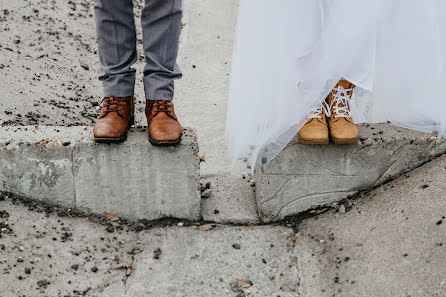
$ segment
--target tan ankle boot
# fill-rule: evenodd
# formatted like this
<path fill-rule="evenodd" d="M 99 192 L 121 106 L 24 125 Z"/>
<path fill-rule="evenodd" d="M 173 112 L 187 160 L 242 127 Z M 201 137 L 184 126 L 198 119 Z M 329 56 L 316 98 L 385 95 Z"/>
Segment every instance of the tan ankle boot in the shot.
<path fill-rule="evenodd" d="M 353 90 L 355 86 L 351 83 L 345 80 L 340 80 L 327 97 L 327 103 L 330 107 L 330 118 L 328 119 L 330 138 L 334 144 L 355 144 L 358 140 L 358 129 L 352 120 L 350 108 L 350 101 L 352 96 Z"/>
<path fill-rule="evenodd" d="M 329 133 L 327 123 L 327 114 L 329 113 L 329 109 L 325 101 L 321 106 L 312 111 L 308 121 L 306 123 L 300 130 L 298 133 L 299 142 L 304 144 L 323 145 L 327 145 L 329 142 Z"/>

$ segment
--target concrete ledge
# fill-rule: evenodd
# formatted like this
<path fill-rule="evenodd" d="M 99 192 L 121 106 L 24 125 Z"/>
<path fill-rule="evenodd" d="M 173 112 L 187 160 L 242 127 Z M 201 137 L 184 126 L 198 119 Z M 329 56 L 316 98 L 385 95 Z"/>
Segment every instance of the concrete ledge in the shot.
<path fill-rule="evenodd" d="M 312 208 L 331 204 L 370 187 L 382 184 L 389 180 L 413 169 L 446 151 L 446 139 L 385 124 L 376 124 L 372 125 L 362 124 L 360 128 L 360 140 L 357 145 L 339 146 L 334 145 L 322 146 L 310 146 L 298 144 L 296 138 L 273 160 L 268 164 L 257 163 L 255 176 L 256 180 L 256 198 L 260 216 L 263 221 L 268 222 L 282 219 L 287 216 L 294 215 Z"/>
<path fill-rule="evenodd" d="M 159 148 L 149 144 L 146 129 L 135 129 L 131 130 L 127 141 L 119 145 L 95 144 L 92 139 L 91 127 L 0 127 L 0 191 L 10 192 L 57 205 L 96 214 L 115 213 L 130 220 L 145 219 L 151 220 L 169 217 L 194 220 L 200 217 L 199 163 L 197 142 L 194 130 L 184 129 L 182 144 L 176 147 Z"/>

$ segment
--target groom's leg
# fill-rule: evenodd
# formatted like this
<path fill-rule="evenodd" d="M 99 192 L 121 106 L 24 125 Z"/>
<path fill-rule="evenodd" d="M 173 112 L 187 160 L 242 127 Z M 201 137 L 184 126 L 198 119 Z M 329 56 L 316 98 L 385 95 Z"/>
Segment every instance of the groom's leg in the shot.
<path fill-rule="evenodd" d="M 134 92 L 135 76 L 135 70 L 130 67 L 137 61 L 136 40 L 136 33 L 133 10 L 133 5 L 132 0 L 95 0 L 95 10 L 99 55 L 101 69 L 99 79 L 103 81 L 104 95 L 106 97 L 116 96 L 121 97 L 133 96 Z"/>
<path fill-rule="evenodd" d="M 157 145 L 173 145 L 178 144 L 181 140 L 182 128 L 175 114 L 172 101 L 174 94 L 174 80 L 181 78 L 182 75 L 176 63 L 178 51 L 178 45 L 181 28 L 181 21 L 182 13 L 181 0 L 146 0 L 145 6 L 142 13 L 142 23 L 146 64 L 144 71 L 144 81 L 145 93 L 147 101 L 146 106 L 146 112 L 149 129 L 149 139 L 152 144 Z"/>
<path fill-rule="evenodd" d="M 130 67 L 137 61 L 136 40 L 136 33 L 133 10 L 132 0 L 95 0 L 95 9 L 99 54 L 101 69 L 99 79 L 103 81 L 104 97 L 102 110 L 100 115 L 93 128 L 94 138 L 96 142 L 102 142 L 107 143 L 124 141 L 127 136 L 127 131 L 134 121 L 134 98 L 135 70 Z"/>
<path fill-rule="evenodd" d="M 143 31 L 143 37 L 144 49 L 146 60 L 146 65 L 144 69 L 144 83 L 146 99 L 151 100 L 172 100 L 174 92 L 174 80 L 181 78 L 182 74 L 176 63 L 178 50 L 178 45 L 181 28 L 182 9 L 181 0 L 147 0 L 143 9 L 141 22 Z"/>

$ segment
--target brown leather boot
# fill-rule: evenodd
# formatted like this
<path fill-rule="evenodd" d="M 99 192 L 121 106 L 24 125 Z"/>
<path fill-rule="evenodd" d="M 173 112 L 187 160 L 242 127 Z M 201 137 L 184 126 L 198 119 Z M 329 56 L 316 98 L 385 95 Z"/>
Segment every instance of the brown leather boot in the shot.
<path fill-rule="evenodd" d="M 181 140 L 182 128 L 175 114 L 173 102 L 166 100 L 147 100 L 145 110 L 148 123 L 149 136 L 149 140 L 153 145 L 160 146 L 170 146 L 179 144 Z"/>
<path fill-rule="evenodd" d="M 329 112 L 326 102 L 323 102 L 320 107 L 312 111 L 308 121 L 306 123 L 300 130 L 298 133 L 299 142 L 304 144 L 321 145 L 325 145 L 329 144 L 329 134 L 327 120 L 326 116 Z"/>
<path fill-rule="evenodd" d="M 358 129 L 352 120 L 350 108 L 350 101 L 353 93 L 354 85 L 346 80 L 340 80 L 327 97 L 327 102 L 330 107 L 330 111 L 331 115 L 328 121 L 329 124 L 330 138 L 334 144 L 356 144 L 358 140 Z"/>
<path fill-rule="evenodd" d="M 93 130 L 95 142 L 102 143 L 118 143 L 127 139 L 127 131 L 134 122 L 134 96 L 129 97 L 112 97 L 104 98 L 102 110 L 95 125 Z"/>

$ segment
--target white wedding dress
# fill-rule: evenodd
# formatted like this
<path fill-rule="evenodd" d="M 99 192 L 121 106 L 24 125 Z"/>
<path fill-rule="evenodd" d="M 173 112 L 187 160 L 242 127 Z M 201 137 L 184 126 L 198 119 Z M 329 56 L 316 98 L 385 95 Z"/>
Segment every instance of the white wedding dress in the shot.
<path fill-rule="evenodd" d="M 340 78 L 345 78 L 357 86 L 352 102 L 352 112 L 356 122 L 386 122 L 426 132 L 437 132 L 441 135 L 446 135 L 446 99 L 444 93 L 446 82 L 446 0 L 241 0 L 233 62 L 227 121 L 227 136 L 234 163 L 239 157 L 246 158 L 251 166 L 260 155 L 268 162 L 291 140 L 306 121 L 309 111 L 320 105 Z"/>

